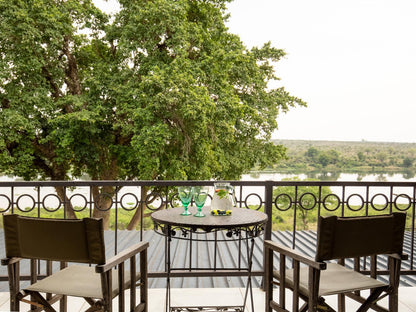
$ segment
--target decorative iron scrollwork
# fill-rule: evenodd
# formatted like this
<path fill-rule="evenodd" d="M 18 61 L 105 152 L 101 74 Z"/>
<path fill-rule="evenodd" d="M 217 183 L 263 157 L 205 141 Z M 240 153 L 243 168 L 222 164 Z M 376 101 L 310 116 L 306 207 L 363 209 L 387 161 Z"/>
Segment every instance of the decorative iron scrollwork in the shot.
<path fill-rule="evenodd" d="M 190 234 L 206 234 L 224 231 L 227 238 L 226 240 L 234 240 L 238 239 L 243 238 L 243 234 L 246 233 L 246 237 L 257 237 L 263 234 L 264 230 L 264 225 L 260 224 L 244 227 L 238 227 L 226 229 L 214 229 L 211 227 L 195 228 L 197 227 L 186 227 L 174 226 L 168 225 L 154 221 L 154 229 L 156 233 L 166 236 L 170 237 L 174 237 L 177 239 L 187 239 Z M 203 238 L 198 238 L 198 236 L 194 236 L 193 240 L 209 241 L 211 239 Z M 217 238 L 216 241 L 220 241 L 223 239 Z M 175 234 L 179 233 L 179 235 Z"/>

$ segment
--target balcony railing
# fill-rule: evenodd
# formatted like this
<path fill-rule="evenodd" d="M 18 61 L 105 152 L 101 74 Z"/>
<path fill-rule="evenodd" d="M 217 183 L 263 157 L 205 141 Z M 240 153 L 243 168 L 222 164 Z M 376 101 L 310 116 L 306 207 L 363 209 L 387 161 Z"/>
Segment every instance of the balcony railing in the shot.
<path fill-rule="evenodd" d="M 264 233 L 264 239 L 271 239 L 273 231 L 283 230 L 291 232 L 291 247 L 296 248 L 298 245 L 297 230 L 316 230 L 316 218 L 321 215 L 364 216 L 402 211 L 407 213 L 408 260 L 402 264 L 402 274 L 416 275 L 414 253 L 415 210 L 416 202 L 416 182 L 350 182 L 286 181 L 224 181 L 234 186 L 237 207 L 264 211 L 269 217 Z M 71 210 L 76 217 L 94 216 L 94 210 L 100 212 L 109 211 L 109 227 L 114 235 L 114 254 L 118 248 L 118 232 L 127 228 L 126 222 L 134 218 L 137 222 L 131 222 L 130 227 L 139 232 L 142 240 L 144 231 L 153 229 L 149 214 L 157 210 L 180 206 L 176 188 L 182 185 L 196 186 L 201 185 L 213 186 L 214 181 L 43 181 L 29 182 L 18 181 L 14 182 L 0 182 L 0 213 L 16 213 L 30 216 L 68 218 L 72 216 Z M 150 272 L 149 277 L 163 277 L 165 272 Z M 0 276 L 0 280 L 7 280 L 6 275 Z M 364 263 L 363 271 L 368 270 Z"/>

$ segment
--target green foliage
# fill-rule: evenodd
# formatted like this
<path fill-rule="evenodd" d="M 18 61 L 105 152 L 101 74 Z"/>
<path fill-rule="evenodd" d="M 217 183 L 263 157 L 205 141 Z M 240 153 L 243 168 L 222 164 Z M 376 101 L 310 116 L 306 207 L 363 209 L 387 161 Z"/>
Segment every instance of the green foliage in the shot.
<path fill-rule="evenodd" d="M 277 127 L 276 116 L 294 105 L 305 105 L 301 100 L 288 94 L 283 88 L 269 89 L 268 82 L 277 79 L 272 66 L 285 55 L 283 51 L 272 47 L 270 43 L 248 50 L 236 35 L 229 33 L 225 25 L 227 0 L 194 1 L 190 0 L 160 0 L 144 1 L 120 0 L 121 10 L 112 16 L 108 16 L 95 7 L 92 1 L 12 0 L 0 0 L 0 171 L 28 179 L 47 178 L 58 180 L 81 176 L 86 173 L 93 179 L 235 179 L 258 164 L 261 168 L 277 163 L 285 154 L 285 148 L 270 143 L 271 134 Z"/>
<path fill-rule="evenodd" d="M 280 140 L 275 142 L 276 144 L 283 145 L 287 148 L 287 157 L 268 169 L 280 172 L 286 172 L 305 173 L 312 172 L 329 173 L 352 172 L 361 173 L 388 172 L 403 173 L 410 177 L 415 175 L 416 144 L 412 143 L 356 142 L 322 141 Z"/>
<path fill-rule="evenodd" d="M 403 160 L 403 167 L 407 168 L 411 168 L 413 166 L 415 159 L 416 158 L 406 157 Z"/>

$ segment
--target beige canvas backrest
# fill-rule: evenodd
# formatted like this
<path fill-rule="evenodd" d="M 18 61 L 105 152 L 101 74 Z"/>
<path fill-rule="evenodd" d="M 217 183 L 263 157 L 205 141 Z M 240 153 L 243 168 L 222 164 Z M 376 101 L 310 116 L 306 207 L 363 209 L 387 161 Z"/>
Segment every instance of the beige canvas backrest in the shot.
<path fill-rule="evenodd" d="M 99 264 L 105 263 L 105 253 L 103 229 L 103 224 L 101 219 L 86 218 L 81 220 L 48 219 L 24 217 L 16 215 L 4 215 L 3 219 L 5 239 L 6 257 L 16 257 L 71 262 Z"/>
<path fill-rule="evenodd" d="M 394 213 L 389 215 L 372 216 L 364 217 L 345 217 L 347 218 L 333 216 L 329 217 L 320 217 L 318 221 L 318 244 L 317 248 L 316 261 L 322 261 L 335 259 L 350 258 L 373 255 L 382 254 L 402 253 L 406 213 Z"/>

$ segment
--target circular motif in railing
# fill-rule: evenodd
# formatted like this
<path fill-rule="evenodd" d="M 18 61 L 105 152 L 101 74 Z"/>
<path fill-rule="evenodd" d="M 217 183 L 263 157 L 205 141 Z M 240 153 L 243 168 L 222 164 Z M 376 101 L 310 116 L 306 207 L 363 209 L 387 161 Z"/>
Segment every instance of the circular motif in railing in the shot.
<path fill-rule="evenodd" d="M 84 195 L 80 194 L 72 194 L 74 195 L 70 196 L 69 200 L 70 204 L 71 202 L 72 208 L 75 212 L 79 212 L 84 210 L 87 206 L 88 202 L 87 198 Z M 78 206 L 72 201 L 79 196 L 84 202 L 84 206 Z M 79 209 L 75 208 L 77 207 L 81 207 Z"/>
<path fill-rule="evenodd" d="M 32 211 L 35 207 L 36 206 L 36 202 L 32 195 L 24 194 L 18 197 L 16 201 L 16 205 L 19 210 L 23 212 L 28 212 Z M 30 206 L 26 206 L 31 208 L 28 209 L 23 208 L 25 207 L 20 207 L 19 202 L 25 198 L 27 198 L 26 197 L 30 199 L 33 203 L 31 207 Z"/>
<path fill-rule="evenodd" d="M 153 192 L 149 194 L 146 197 L 145 203 L 146 207 L 147 208 L 152 211 L 156 211 L 162 208 L 164 203 L 162 195 L 158 193 L 153 193 Z M 158 200 L 160 201 L 160 206 L 155 208 L 153 207 L 149 205 L 153 203 Z"/>
<path fill-rule="evenodd" d="M 395 208 L 400 211 L 404 211 L 408 210 L 411 206 L 412 204 L 412 200 L 410 196 L 406 194 L 398 194 L 393 201 L 394 205 Z M 399 204 L 396 202 L 400 199 L 398 198 L 406 198 L 408 202 L 408 203 L 407 207 L 403 208 L 400 208 Z"/>
<path fill-rule="evenodd" d="M 139 206 L 139 201 L 136 195 L 132 193 L 127 193 L 123 195 L 122 195 L 120 199 L 120 205 L 124 210 L 131 211 L 135 209 Z"/>
<path fill-rule="evenodd" d="M 335 211 L 340 207 L 341 201 L 337 194 L 327 194 L 323 199 L 322 203 L 324 208 L 328 211 Z M 329 199 L 334 196 L 337 201 L 337 206 L 336 204 L 335 208 L 330 208 L 329 204 L 330 205 L 333 205 L 334 203 Z"/>
<path fill-rule="evenodd" d="M 212 200 L 213 200 L 213 196 L 209 194 L 208 193 L 206 201 L 204 205 L 205 206 L 211 206 Z"/>
<path fill-rule="evenodd" d="M 370 201 L 371 206 L 374 210 L 378 211 L 382 211 L 386 209 L 388 207 L 389 201 L 387 196 L 381 193 L 380 193 L 373 195 Z M 382 197 L 384 199 L 385 203 L 383 207 L 379 208 L 378 208 L 374 202 L 377 197 Z"/>
<path fill-rule="evenodd" d="M 302 209 L 307 210 L 311 210 L 317 205 L 317 201 L 316 197 L 313 193 L 309 192 L 306 192 L 299 197 L 299 204 Z M 308 200 L 308 196 L 312 198 L 312 201 Z M 310 207 L 307 207 L 308 206 Z"/>
<path fill-rule="evenodd" d="M 249 209 L 258 210 L 261 208 L 263 203 L 262 200 L 261 196 L 255 193 L 249 193 L 245 198 L 244 202 L 245 208 Z M 251 197 L 256 197 L 258 199 L 258 203 L 257 208 L 250 208 L 249 205 L 249 198 Z"/>
<path fill-rule="evenodd" d="M 173 194 L 170 198 L 167 204 L 166 203 L 168 209 L 169 208 L 173 208 L 178 207 L 178 201 L 180 204 L 179 193 L 177 193 L 177 192 Z"/>
<path fill-rule="evenodd" d="M 0 207 L 0 213 L 6 212 L 6 211 L 10 209 L 11 205 L 11 200 L 6 195 L 0 194 L 0 198 L 5 198 L 8 203 L 6 208 Z M 1 203 L 5 201 L 1 200 L 0 200 Z"/>
<path fill-rule="evenodd" d="M 102 194 L 98 194 L 94 200 L 95 206 L 97 210 L 102 211 L 107 211 L 111 209 L 113 205 L 113 199 L 111 195 L 107 193 L 100 193 Z M 106 203 L 107 199 L 109 204 Z"/>
<path fill-rule="evenodd" d="M 361 210 L 364 206 L 365 200 L 364 202 L 364 198 L 361 195 L 357 194 L 352 194 L 349 196 L 348 197 L 346 201 L 346 204 L 349 209 L 353 211 L 357 211 Z M 350 206 L 350 200 L 355 197 L 358 197 L 361 201 L 361 205 L 360 207 L 355 209 Z"/>
<path fill-rule="evenodd" d="M 44 209 L 49 212 L 54 212 L 58 210 L 61 207 L 62 203 L 61 199 L 55 194 L 48 194 L 43 198 L 42 202 L 41 202 Z M 51 208 L 51 203 L 49 203 L 51 198 L 56 200 L 57 198 L 57 203 L 56 208 Z"/>
<path fill-rule="evenodd" d="M 291 198 L 288 194 L 283 194 L 285 193 L 277 195 L 274 201 L 274 204 L 277 209 L 281 211 L 286 211 L 290 209 L 293 203 L 292 199 Z M 287 204 L 287 207 L 285 208 L 279 207 L 279 205 L 278 200 L 281 199 L 281 204 Z M 284 197 L 287 197 L 287 200 L 284 200 Z"/>

